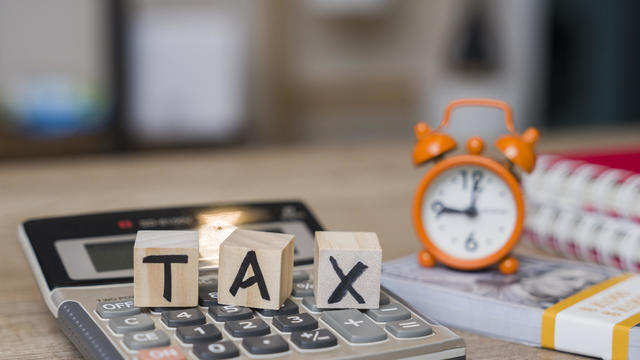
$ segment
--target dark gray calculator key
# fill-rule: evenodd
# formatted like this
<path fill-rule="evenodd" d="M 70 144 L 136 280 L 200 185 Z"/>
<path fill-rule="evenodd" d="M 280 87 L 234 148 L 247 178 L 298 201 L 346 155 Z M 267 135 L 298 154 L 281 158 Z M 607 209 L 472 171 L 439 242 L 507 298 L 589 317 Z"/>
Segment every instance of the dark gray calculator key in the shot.
<path fill-rule="evenodd" d="M 272 323 L 277 329 L 283 332 L 290 332 L 312 330 L 317 328 L 318 324 L 317 320 L 307 313 L 299 313 L 301 314 L 287 315 L 283 315 L 277 316 L 273 318 Z"/>
<path fill-rule="evenodd" d="M 222 341 L 214 343 L 199 343 L 194 345 L 193 350 L 194 355 L 199 359 L 204 360 L 212 360 L 233 358 L 239 356 L 239 351 L 232 341 L 224 340 L 226 341 Z"/>
<path fill-rule="evenodd" d="M 266 309 L 255 309 L 262 315 L 268 317 L 282 315 L 296 314 L 299 312 L 299 308 L 291 299 L 286 299 L 285 301 L 278 310 Z"/>
<path fill-rule="evenodd" d="M 409 338 L 420 337 L 429 335 L 433 333 L 432 327 L 428 324 L 418 319 L 414 318 L 409 318 L 411 319 L 389 322 L 386 324 L 385 329 L 395 336 L 399 338 Z"/>
<path fill-rule="evenodd" d="M 189 309 L 166 311 L 162 313 L 161 319 L 167 326 L 172 327 L 198 325 L 206 323 L 206 319 L 200 310 L 196 308 L 189 308 Z"/>
<path fill-rule="evenodd" d="M 380 306 L 378 309 L 370 309 L 365 313 L 375 321 L 380 322 L 386 322 L 400 320 L 405 320 L 411 318 L 410 312 L 403 306 L 394 302 L 389 304 Z"/>
<path fill-rule="evenodd" d="M 199 290 L 198 298 L 200 306 L 207 307 L 218 305 L 218 293 L 216 289 L 212 288 L 203 288 L 202 286 Z"/>
<path fill-rule="evenodd" d="M 154 323 L 151 317 L 145 314 L 139 314 L 137 315 L 127 316 L 109 319 L 109 326 L 113 331 L 115 333 L 119 334 L 123 334 L 136 331 L 140 331 L 153 330 L 155 327 Z"/>
<path fill-rule="evenodd" d="M 270 329 L 268 325 L 262 320 L 258 318 L 253 318 L 253 319 L 230 321 L 226 322 L 224 326 L 226 331 L 233 337 L 250 337 L 266 335 L 270 333 Z"/>
<path fill-rule="evenodd" d="M 309 280 L 309 275 L 307 271 L 301 270 L 295 270 L 293 273 L 293 281 L 294 283 L 301 282 L 307 280 Z"/>
<path fill-rule="evenodd" d="M 325 329 L 315 329 L 317 330 L 295 332 L 291 334 L 291 341 L 297 346 L 302 349 L 317 349 L 331 347 L 337 345 L 337 339 L 329 330 Z"/>
<path fill-rule="evenodd" d="M 326 311 L 322 313 L 321 318 L 324 321 L 346 339 L 347 341 L 355 343 L 366 343 L 386 340 L 387 334 L 371 320 L 358 310 L 354 309 L 346 309 L 344 310 L 338 310 Z"/>
<path fill-rule="evenodd" d="M 317 305 L 315 301 L 315 296 L 311 295 L 312 296 L 306 296 L 302 299 L 302 303 L 309 311 L 318 313 L 322 311 L 317 307 Z"/>
<path fill-rule="evenodd" d="M 285 352 L 289 350 L 289 346 L 285 340 L 279 335 L 268 335 L 268 336 L 244 338 L 242 342 L 243 347 L 251 354 L 272 354 L 276 353 Z"/>
<path fill-rule="evenodd" d="M 201 325 L 198 325 L 181 327 L 177 328 L 176 333 L 177 337 L 183 342 L 188 344 L 191 343 L 207 342 L 209 343 L 218 341 L 222 339 L 222 334 L 215 325 L 211 324 L 205 324 Z"/>
<path fill-rule="evenodd" d="M 189 309 L 193 307 L 149 307 L 149 310 L 153 313 L 162 313 L 166 311 L 180 310 L 185 309 Z"/>
<path fill-rule="evenodd" d="M 297 297 L 301 297 L 310 296 L 314 295 L 313 290 L 313 284 L 311 281 L 307 280 L 306 281 L 298 282 L 294 283 L 293 286 L 292 292 L 292 296 Z"/>
<path fill-rule="evenodd" d="M 170 345 L 170 341 L 168 336 L 163 332 L 159 330 L 143 332 L 137 332 L 129 333 L 125 335 L 123 340 L 126 346 L 133 350 L 137 350 L 156 347 L 166 346 Z"/>
<path fill-rule="evenodd" d="M 98 302 L 96 309 L 97 313 L 103 318 L 110 318 L 135 315 L 141 312 L 140 308 L 134 307 L 133 300 L 123 300 L 125 301 L 120 301 Z"/>
<path fill-rule="evenodd" d="M 390 299 L 389 296 L 381 292 L 380 291 L 380 295 L 379 304 L 380 306 L 389 304 L 390 303 Z"/>
<path fill-rule="evenodd" d="M 218 305 L 209 307 L 208 312 L 214 319 L 215 321 L 222 322 L 237 320 L 249 319 L 253 317 L 253 313 L 252 310 L 246 307 L 230 305 Z"/>

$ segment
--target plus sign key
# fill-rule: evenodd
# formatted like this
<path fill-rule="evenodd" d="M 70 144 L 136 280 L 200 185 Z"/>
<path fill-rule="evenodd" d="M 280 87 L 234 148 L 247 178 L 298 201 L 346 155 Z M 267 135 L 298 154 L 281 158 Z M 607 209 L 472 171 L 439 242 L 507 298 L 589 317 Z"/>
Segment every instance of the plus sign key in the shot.
<path fill-rule="evenodd" d="M 329 330 L 325 329 L 315 329 L 317 330 L 294 332 L 291 336 L 291 341 L 297 346 L 302 349 L 317 349 L 331 347 L 337 345 L 337 339 Z"/>
<path fill-rule="evenodd" d="M 320 318 L 335 330 L 348 341 L 354 343 L 367 343 L 381 341 L 385 340 L 387 337 L 386 333 L 371 320 L 359 311 L 355 309 L 348 309 L 344 310 L 324 311 Z"/>

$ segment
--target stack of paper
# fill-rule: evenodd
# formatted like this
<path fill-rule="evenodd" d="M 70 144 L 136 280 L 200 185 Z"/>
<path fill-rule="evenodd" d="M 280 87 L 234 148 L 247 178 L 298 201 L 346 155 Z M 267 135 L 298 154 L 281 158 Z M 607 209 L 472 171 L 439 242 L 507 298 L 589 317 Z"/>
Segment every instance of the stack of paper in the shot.
<path fill-rule="evenodd" d="M 383 265 L 382 284 L 405 299 L 419 310 L 446 325 L 510 341 L 606 358 L 617 358 L 612 350 L 621 348 L 621 339 L 626 340 L 625 334 L 613 336 L 615 326 L 630 317 L 629 312 L 638 318 L 640 312 L 640 288 L 637 284 L 640 277 L 624 276 L 618 270 L 586 263 L 534 257 L 519 257 L 520 267 L 516 275 L 506 276 L 494 269 L 475 272 L 462 272 L 442 267 L 424 268 L 417 264 L 415 255 L 388 262 Z M 634 323 L 627 328 L 628 344 L 624 349 L 629 359 L 640 358 L 640 330 Z M 544 310 L 549 309 L 545 314 L 547 323 L 542 322 Z M 580 302 L 572 302 L 579 297 L 585 300 Z M 543 339 L 546 330 L 547 344 Z M 621 289 L 622 284 L 628 288 Z"/>

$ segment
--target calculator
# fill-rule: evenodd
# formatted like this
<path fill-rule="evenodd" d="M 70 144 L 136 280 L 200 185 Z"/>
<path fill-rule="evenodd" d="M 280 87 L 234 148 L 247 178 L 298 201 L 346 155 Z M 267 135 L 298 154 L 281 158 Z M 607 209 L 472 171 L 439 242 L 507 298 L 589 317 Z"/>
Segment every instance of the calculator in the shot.
<path fill-rule="evenodd" d="M 323 228 L 303 203 L 294 201 L 280 202 L 226 204 L 114 212 L 27 220 L 18 227 L 19 239 L 46 303 L 62 331 L 86 359 L 397 359 L 465 359 L 466 349 L 463 340 L 452 331 L 418 312 L 396 295 L 381 287 L 379 308 L 366 310 L 347 309 L 323 310 L 316 306 L 313 293 L 314 232 Z M 139 308 L 133 306 L 133 248 L 137 230 L 190 230 L 205 231 L 210 224 L 221 221 L 233 224 L 239 228 L 295 234 L 293 290 L 291 295 L 277 311 L 219 304 L 217 296 L 217 268 L 209 262 L 201 262 L 199 281 L 199 306 L 190 308 Z"/>

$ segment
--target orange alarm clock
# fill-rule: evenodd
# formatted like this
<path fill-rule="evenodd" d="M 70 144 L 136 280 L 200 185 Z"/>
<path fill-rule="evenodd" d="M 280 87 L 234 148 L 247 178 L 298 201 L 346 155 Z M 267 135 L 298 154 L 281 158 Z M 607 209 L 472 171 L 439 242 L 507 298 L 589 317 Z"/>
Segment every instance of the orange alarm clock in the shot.
<path fill-rule="evenodd" d="M 520 237 L 524 218 L 524 201 L 519 182 L 513 171 L 513 165 L 525 172 L 532 172 L 536 159 L 534 147 L 539 137 L 538 130 L 530 128 L 520 135 L 516 132 L 512 118 L 512 111 L 507 103 L 493 99 L 471 98 L 452 101 L 445 109 L 443 118 L 439 126 L 432 131 L 426 123 L 418 123 L 414 128 L 417 142 L 413 150 L 413 161 L 416 166 L 431 161 L 436 161 L 421 180 L 414 197 L 412 209 L 414 228 L 425 248 L 418 253 L 419 264 L 430 268 L 438 261 L 452 268 L 463 270 L 478 270 L 498 263 L 499 270 L 506 275 L 517 271 L 518 262 L 510 253 Z M 455 140 L 444 132 L 454 109 L 463 106 L 495 107 L 503 111 L 508 133 L 497 140 L 494 145 L 507 158 L 503 163 L 482 155 L 484 144 L 483 138 L 475 136 L 469 138 L 466 143 L 467 154 L 444 158 L 445 154 L 457 148 Z"/>

